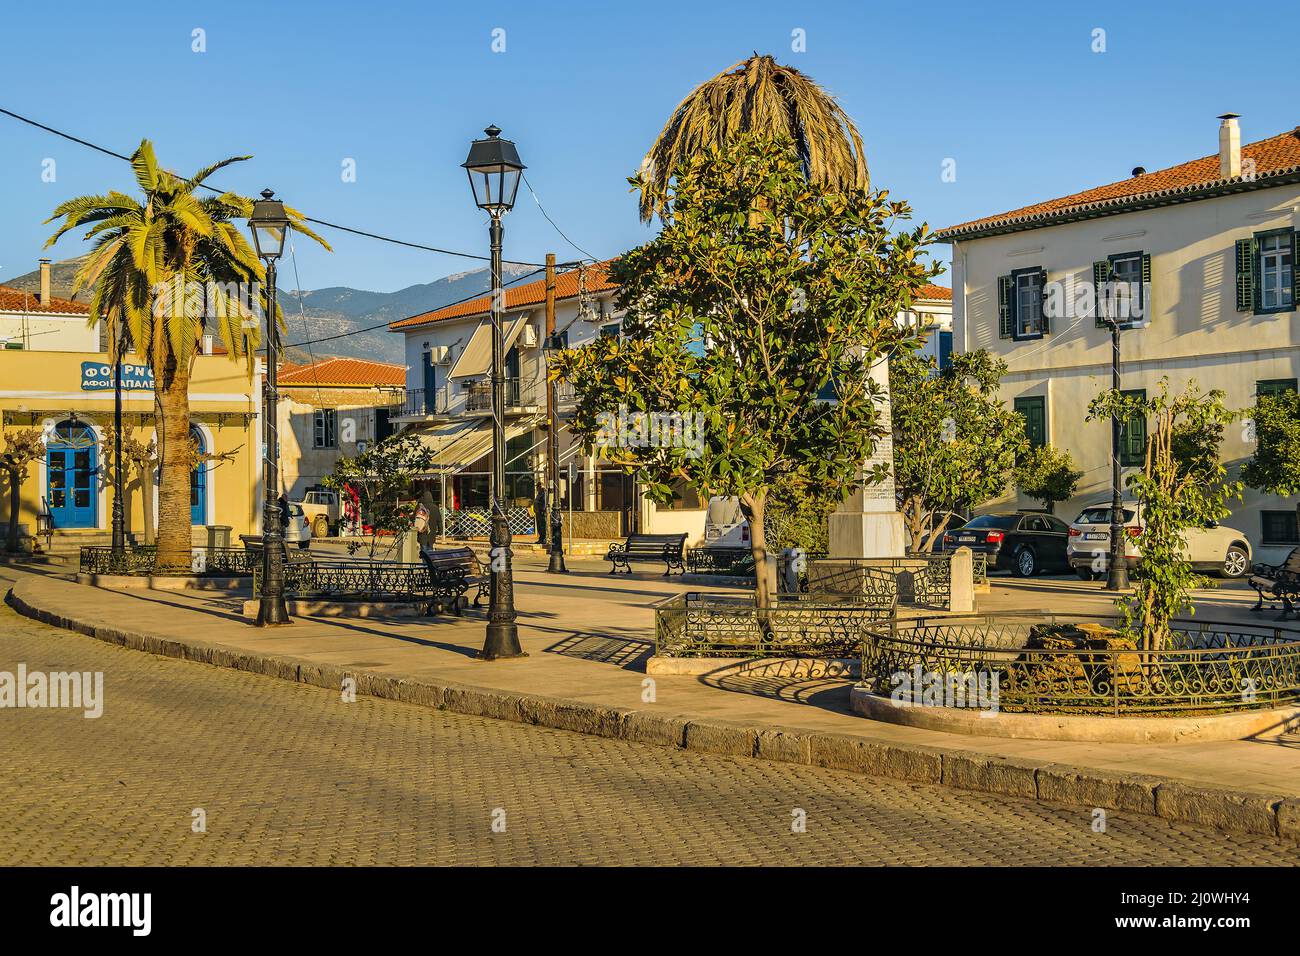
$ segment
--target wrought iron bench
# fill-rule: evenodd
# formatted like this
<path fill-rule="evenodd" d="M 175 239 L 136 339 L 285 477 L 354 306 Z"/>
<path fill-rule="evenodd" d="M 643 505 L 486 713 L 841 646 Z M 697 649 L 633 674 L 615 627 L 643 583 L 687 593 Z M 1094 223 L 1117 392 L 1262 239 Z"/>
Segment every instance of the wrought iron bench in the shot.
<path fill-rule="evenodd" d="M 490 576 L 483 573 L 478 557 L 470 547 L 454 549 L 440 550 L 421 548 L 421 559 L 427 571 L 431 590 L 438 599 L 449 602 L 454 614 L 460 614 L 459 598 L 471 587 L 477 588 L 473 601 L 474 606 L 478 608 L 480 601 L 489 592 Z"/>
<path fill-rule="evenodd" d="M 631 562 L 664 562 L 666 566 L 664 576 L 668 576 L 674 568 L 684 574 L 683 554 L 687 533 L 674 534 L 631 534 L 622 545 L 616 542 L 611 545 L 605 559 L 611 562 L 611 575 L 621 567 L 631 575 Z"/>
<path fill-rule="evenodd" d="M 1300 595 L 1300 546 L 1292 550 L 1284 562 L 1276 565 L 1256 564 L 1252 567 L 1252 575 L 1249 580 L 1250 586 L 1256 590 L 1258 595 L 1258 602 L 1251 610 L 1258 612 L 1263 610 L 1265 599 L 1280 600 L 1283 606 L 1283 613 L 1278 620 L 1284 620 L 1295 613 L 1294 598 Z"/>

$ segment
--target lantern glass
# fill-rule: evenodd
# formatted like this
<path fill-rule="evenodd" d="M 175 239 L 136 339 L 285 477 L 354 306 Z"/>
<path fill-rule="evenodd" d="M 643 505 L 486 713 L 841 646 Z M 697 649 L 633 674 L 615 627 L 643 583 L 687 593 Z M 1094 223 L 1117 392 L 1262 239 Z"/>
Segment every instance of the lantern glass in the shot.
<path fill-rule="evenodd" d="M 255 202 L 249 220 L 249 224 L 258 256 L 265 260 L 278 259 L 282 253 L 285 239 L 289 226 L 289 221 L 282 202 L 273 198 L 273 192 L 268 189 L 262 192 L 262 199 Z"/>
<path fill-rule="evenodd" d="M 514 204 L 522 173 L 525 167 L 520 160 L 514 142 L 499 138 L 500 129 L 491 125 L 485 130 L 488 138 L 473 141 L 467 160 L 463 165 L 467 172 L 476 205 L 496 215 L 510 210 Z"/>

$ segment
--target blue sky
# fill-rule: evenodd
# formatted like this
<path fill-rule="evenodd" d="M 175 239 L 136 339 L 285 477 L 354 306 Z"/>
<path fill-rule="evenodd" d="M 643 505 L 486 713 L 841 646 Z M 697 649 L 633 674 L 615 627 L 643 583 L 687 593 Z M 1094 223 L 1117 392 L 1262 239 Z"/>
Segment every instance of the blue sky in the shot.
<path fill-rule="evenodd" d="M 492 121 L 517 142 L 534 187 L 552 217 L 585 251 L 602 258 L 648 239 L 625 181 L 677 103 L 694 85 L 757 50 L 805 71 L 837 95 L 864 133 L 872 181 L 913 204 L 917 217 L 938 227 L 1126 177 L 1135 164 L 1152 170 L 1215 151 L 1218 113 L 1241 112 L 1244 143 L 1296 127 L 1294 54 L 1300 14 L 1286 5 L 1271 7 L 1266 18 L 1208 3 L 1044 3 L 729 2 L 448 4 L 437 2 L 65 2 L 56 7 L 32 3 L 7 6 L 0 105 L 128 154 L 144 135 L 153 139 L 162 163 L 183 173 L 230 154 L 252 153 L 254 160 L 218 175 L 218 184 L 251 194 L 268 185 L 309 215 L 411 240 L 477 253 L 486 248 L 486 229 L 459 168 L 470 140 Z M 31 270 L 51 229 L 40 222 L 68 196 L 132 186 L 127 165 L 0 116 L 0 281 Z M 386 292 L 478 264 L 328 232 L 335 254 L 299 248 L 301 286 L 347 285 Z M 578 257 L 523 192 L 506 225 L 507 258 Z M 52 250 L 61 259 L 84 251 L 71 235 Z M 206 53 L 192 51 L 194 29 L 206 31 Z M 40 178 L 46 158 L 57 162 L 55 183 Z M 356 182 L 341 180 L 345 159 L 356 160 Z M 492 52 L 493 30 L 505 30 L 505 53 Z M 806 32 L 806 52 L 791 51 L 795 29 Z M 945 159 L 955 160 L 956 182 L 940 178 Z M 1105 30 L 1105 53 L 1092 52 L 1096 28 Z"/>

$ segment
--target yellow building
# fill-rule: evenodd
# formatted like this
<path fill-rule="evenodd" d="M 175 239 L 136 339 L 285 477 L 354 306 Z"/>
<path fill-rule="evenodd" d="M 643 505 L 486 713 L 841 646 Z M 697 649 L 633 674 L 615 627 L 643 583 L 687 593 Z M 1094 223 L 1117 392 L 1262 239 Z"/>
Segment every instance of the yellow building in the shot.
<path fill-rule="evenodd" d="M 56 539 L 66 543 L 91 543 L 110 534 L 113 503 L 111 443 L 105 441 L 105 430 L 114 420 L 113 370 L 104 352 L 0 350 L 0 448 L 7 440 L 5 433 L 33 427 L 42 429 L 45 455 L 30 466 L 21 490 L 20 520 L 29 535 L 37 529 L 37 513 L 49 514 Z M 201 462 L 192 475 L 191 519 L 195 543 L 206 543 L 208 525 L 230 526 L 232 536 L 254 532 L 260 524 L 261 466 L 260 443 L 260 376 L 250 378 L 243 363 L 213 350 L 208 339 L 203 353 L 195 358 L 190 387 L 191 432 L 205 454 L 219 456 Z M 152 372 L 142 359 L 127 356 L 124 366 L 124 434 L 147 444 L 156 435 Z M 146 482 L 136 470 L 128 467 L 125 477 L 126 528 L 137 543 L 144 543 L 146 504 L 156 515 L 157 481 Z M 3 490 L 0 512 L 8 522 L 9 493 Z"/>

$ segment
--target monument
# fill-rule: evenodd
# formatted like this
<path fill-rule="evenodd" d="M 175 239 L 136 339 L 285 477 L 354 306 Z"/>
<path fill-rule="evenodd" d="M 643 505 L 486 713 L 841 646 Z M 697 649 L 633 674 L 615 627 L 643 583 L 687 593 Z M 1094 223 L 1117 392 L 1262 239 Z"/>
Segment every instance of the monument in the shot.
<path fill-rule="evenodd" d="M 902 515 L 898 513 L 893 472 L 892 420 L 890 410 L 888 360 L 883 358 L 871 366 L 868 374 L 883 390 L 881 417 L 886 434 L 876 442 L 872 456 L 860 468 L 856 490 L 828 517 L 829 558 L 895 558 L 904 556 L 907 548 L 907 536 Z M 873 471 L 879 463 L 885 465 L 887 476 L 882 482 L 867 483 Z"/>

